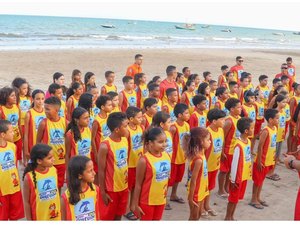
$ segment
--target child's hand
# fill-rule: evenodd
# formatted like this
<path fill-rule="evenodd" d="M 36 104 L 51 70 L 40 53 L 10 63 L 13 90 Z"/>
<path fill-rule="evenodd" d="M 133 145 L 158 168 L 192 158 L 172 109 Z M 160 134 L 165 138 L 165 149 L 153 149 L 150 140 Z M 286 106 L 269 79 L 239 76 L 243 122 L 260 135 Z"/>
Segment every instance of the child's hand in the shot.
<path fill-rule="evenodd" d="M 285 156 L 284 161 L 285 166 L 289 169 L 291 169 L 289 165 L 289 163 L 291 160 L 295 160 L 296 159 L 294 155 L 282 154 Z"/>
<path fill-rule="evenodd" d="M 225 161 L 227 158 L 226 154 L 222 152 L 221 157 L 221 161 Z"/>
<path fill-rule="evenodd" d="M 198 207 L 199 209 L 199 207 L 198 203 L 193 200 L 193 198 L 190 198 L 188 199 L 190 207 Z"/>
<path fill-rule="evenodd" d="M 138 206 L 136 208 L 137 213 L 137 217 L 140 218 L 141 218 L 142 215 L 146 215 L 145 214 L 142 209 Z M 133 212 L 134 212 L 134 211 L 133 210 Z"/>
<path fill-rule="evenodd" d="M 259 163 L 258 161 L 257 166 L 258 171 L 262 172 L 260 171 L 264 170 L 262 169 L 266 167 L 260 162 Z"/>
<path fill-rule="evenodd" d="M 113 202 L 113 201 L 107 193 L 104 193 L 102 196 L 103 201 L 106 206 L 110 203 L 108 202 Z"/>

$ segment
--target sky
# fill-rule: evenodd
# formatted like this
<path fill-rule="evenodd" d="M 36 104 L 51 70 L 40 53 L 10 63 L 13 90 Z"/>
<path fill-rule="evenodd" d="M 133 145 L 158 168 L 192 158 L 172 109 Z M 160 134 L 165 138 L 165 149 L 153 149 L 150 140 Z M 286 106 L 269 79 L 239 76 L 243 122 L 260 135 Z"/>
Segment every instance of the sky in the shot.
<path fill-rule="evenodd" d="M 72 17 L 106 18 L 117 19 L 143 20 L 177 22 L 182 22 L 219 25 L 249 27 L 258 28 L 300 31 L 300 2 L 296 0 L 289 0 L 285 1 L 279 0 L 251 0 L 239 0 L 224 1 L 218 0 L 179 0 L 144 0 L 137 1 L 135 0 L 109 0 L 45 0 L 0 0 L 0 14 L 21 15 L 67 16 Z"/>

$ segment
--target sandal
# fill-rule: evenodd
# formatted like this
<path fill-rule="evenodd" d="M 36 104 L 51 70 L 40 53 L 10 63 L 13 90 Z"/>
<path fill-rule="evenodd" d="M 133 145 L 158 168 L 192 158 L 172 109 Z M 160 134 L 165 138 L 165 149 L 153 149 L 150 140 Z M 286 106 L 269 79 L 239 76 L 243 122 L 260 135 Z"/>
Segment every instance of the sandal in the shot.
<path fill-rule="evenodd" d="M 210 210 L 207 210 L 208 214 L 212 216 L 217 216 L 218 215 L 216 211 L 212 209 L 208 209 Z"/>
<path fill-rule="evenodd" d="M 266 207 L 270 206 L 265 202 L 267 201 L 259 201 L 262 206 Z"/>
<path fill-rule="evenodd" d="M 172 210 L 172 208 L 168 202 L 165 206 L 165 210 Z"/>
<path fill-rule="evenodd" d="M 249 205 L 257 209 L 264 209 L 264 208 L 261 204 L 257 203 L 249 203 Z"/>
<path fill-rule="evenodd" d="M 220 195 L 219 193 L 216 193 L 216 196 L 222 199 L 227 199 L 228 198 L 228 194 L 226 193 Z"/>
<path fill-rule="evenodd" d="M 279 181 L 281 178 L 278 176 L 280 175 L 274 174 L 270 176 L 266 176 L 266 178 L 274 181 Z"/>
<path fill-rule="evenodd" d="M 133 220 L 138 220 L 137 216 L 132 212 L 129 212 L 123 216 L 125 217 L 129 220 L 135 221 Z"/>
<path fill-rule="evenodd" d="M 208 211 L 203 210 L 205 211 L 201 212 L 201 217 L 203 217 L 207 218 L 209 215 Z"/>
<path fill-rule="evenodd" d="M 170 201 L 176 202 L 182 204 L 186 203 L 185 202 L 181 197 L 177 197 L 174 199 L 170 199 Z"/>

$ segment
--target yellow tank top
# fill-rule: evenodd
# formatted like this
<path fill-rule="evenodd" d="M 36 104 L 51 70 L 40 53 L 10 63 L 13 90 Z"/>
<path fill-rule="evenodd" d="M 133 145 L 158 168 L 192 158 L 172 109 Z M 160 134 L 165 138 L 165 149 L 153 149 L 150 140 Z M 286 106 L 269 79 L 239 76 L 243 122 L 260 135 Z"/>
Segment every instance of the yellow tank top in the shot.
<path fill-rule="evenodd" d="M 184 154 L 183 145 L 183 136 L 188 133 L 189 133 L 190 129 L 189 125 L 186 121 L 181 127 L 176 121 L 174 124 L 176 126 L 178 134 L 176 141 L 178 140 L 178 143 L 177 143 L 173 142 L 173 144 L 178 146 L 177 149 L 175 160 L 175 164 L 184 164 L 186 159 Z M 174 155 L 174 152 L 173 153 Z"/>
<path fill-rule="evenodd" d="M 142 84 L 140 85 L 139 86 L 139 87 L 141 91 L 141 103 L 140 105 L 142 109 L 144 105 L 144 100 L 148 98 L 149 96 L 149 92 L 147 86 L 147 84 Z"/>
<path fill-rule="evenodd" d="M 95 121 L 99 122 L 98 123 L 99 129 L 100 127 L 100 131 L 101 135 L 100 133 L 101 138 L 100 141 L 102 141 L 106 138 L 111 134 L 111 132 L 107 125 L 107 120 L 108 116 L 105 118 L 101 118 L 98 114 L 95 118 Z"/>
<path fill-rule="evenodd" d="M 176 83 L 178 90 L 178 95 L 181 96 L 183 92 L 183 84 L 181 83 L 177 83 L 176 81 Z"/>
<path fill-rule="evenodd" d="M 244 104 L 243 107 L 246 113 L 244 116 L 247 117 L 249 117 L 255 124 L 256 120 L 256 112 L 255 107 L 254 105 L 250 106 L 248 106 Z M 249 136 L 249 138 L 253 138 L 254 136 L 254 134 L 251 135 L 253 136 Z"/>
<path fill-rule="evenodd" d="M 213 109 L 214 108 L 216 103 L 218 99 L 216 95 L 215 94 L 215 90 L 214 92 L 210 92 L 211 104 L 210 109 Z"/>
<path fill-rule="evenodd" d="M 209 96 L 206 96 L 206 109 L 203 111 L 207 114 L 210 108 L 211 104 L 211 102 Z"/>
<path fill-rule="evenodd" d="M 117 106 L 113 108 L 111 112 L 111 113 L 116 112 L 121 112 L 120 108 L 121 107 Z"/>
<path fill-rule="evenodd" d="M 192 114 L 194 110 L 194 105 L 192 100 L 195 95 L 196 95 L 195 92 L 191 92 L 193 93 L 187 91 L 185 92 L 186 96 L 186 102 L 185 102 L 189 108 L 189 113 Z"/>
<path fill-rule="evenodd" d="M 173 148 L 173 142 L 171 134 L 169 131 L 164 131 L 166 135 L 167 139 L 167 145 L 165 151 L 169 154 L 170 158 L 172 158 Z"/>
<path fill-rule="evenodd" d="M 73 108 L 74 110 L 77 106 L 78 108 L 78 105 L 79 99 L 76 99 L 74 96 L 75 95 L 70 96 L 71 99 L 72 97 L 73 103 Z"/>
<path fill-rule="evenodd" d="M 118 93 L 117 92 L 117 87 L 114 85 L 108 86 L 110 85 L 105 84 L 103 87 L 105 88 L 106 92 L 107 93 L 111 91 Z"/>
<path fill-rule="evenodd" d="M 199 112 L 195 110 L 193 113 L 194 114 L 195 114 L 198 120 L 198 126 L 201 127 L 206 128 L 207 120 L 207 114 L 203 111 L 201 115 Z"/>
<path fill-rule="evenodd" d="M 222 128 L 218 128 L 218 129 L 219 130 L 215 131 L 209 127 L 207 128 L 211 136 L 211 141 L 210 153 L 208 157 L 207 158 L 207 164 L 208 170 L 209 172 L 217 170 L 220 168 L 220 159 L 224 141 L 224 132 Z"/>
<path fill-rule="evenodd" d="M 256 107 L 256 118 L 257 120 L 261 120 L 264 119 L 264 112 L 265 106 L 263 102 L 259 102 L 255 101 L 254 104 Z"/>
<path fill-rule="evenodd" d="M 31 106 L 31 98 L 30 98 L 26 96 L 22 97 L 21 95 L 20 97 L 20 101 L 18 106 L 19 106 L 21 112 L 20 121 L 20 125 L 25 125 L 25 121 L 26 113 L 27 113 Z"/>
<path fill-rule="evenodd" d="M 217 101 L 218 105 L 219 103 L 220 109 L 221 110 L 227 114 L 225 115 L 229 115 L 229 111 L 225 106 L 225 102 L 221 101 L 223 100 L 218 99 Z"/>
<path fill-rule="evenodd" d="M 16 152 L 16 148 L 15 144 L 8 142 L 7 142 L 6 146 L 2 147 L 0 147 L 0 162 L 1 166 L 0 171 L 0 191 L 3 197 L 4 196 L 15 193 L 19 191 L 20 191 L 20 183 L 19 174 L 16 165 L 17 165 Z"/>
<path fill-rule="evenodd" d="M 156 97 L 157 103 L 157 112 L 161 111 L 162 109 L 162 103 L 161 99 L 157 98 Z"/>
<path fill-rule="evenodd" d="M 229 98 L 234 98 L 238 99 L 238 97 L 237 93 L 232 94 L 232 93 L 229 92 L 229 94 L 228 92 Z"/>
<path fill-rule="evenodd" d="M 164 105 L 168 108 L 169 116 L 170 114 L 171 123 L 174 123 L 176 120 L 177 119 L 174 113 L 174 107 L 172 107 L 168 102 Z"/>
<path fill-rule="evenodd" d="M 38 112 L 34 109 L 32 108 L 28 111 L 30 111 L 30 117 L 31 115 L 30 121 L 33 123 L 29 124 L 29 129 L 31 129 L 31 132 L 28 133 L 32 134 L 32 137 L 28 137 L 31 138 L 33 141 L 32 146 L 35 145 L 36 142 L 37 132 L 40 122 L 43 121 L 44 117 L 45 119 L 46 117 L 44 110 L 42 112 Z"/>
<path fill-rule="evenodd" d="M 264 104 L 264 107 L 267 108 L 268 106 L 268 100 L 270 92 L 270 90 L 268 86 L 263 87 L 261 86 L 257 86 L 257 88 L 263 92 L 263 97 L 264 95 L 263 99 L 261 99 Z"/>
<path fill-rule="evenodd" d="M 136 90 L 132 90 L 132 91 L 133 92 L 129 93 L 125 91 L 123 91 L 124 96 L 126 99 L 127 100 L 127 104 L 126 108 L 130 106 L 134 106 L 137 107 L 137 95 L 135 91 Z"/>
<path fill-rule="evenodd" d="M 128 130 L 130 134 L 129 141 L 129 147 L 130 145 L 129 152 L 128 167 L 131 168 L 136 168 L 138 160 L 143 154 L 143 142 L 142 140 L 143 130 L 141 126 L 137 126 L 137 128 L 136 129 L 132 129 L 129 125 L 128 128 Z"/>
<path fill-rule="evenodd" d="M 229 116 L 231 119 L 233 123 L 231 128 L 229 132 L 233 132 L 233 137 L 230 141 L 229 152 L 230 155 L 233 155 L 235 142 L 240 136 L 241 134 L 237 128 L 237 122 L 241 117 L 236 118 L 230 115 Z"/>
<path fill-rule="evenodd" d="M 4 119 L 10 121 L 13 127 L 14 134 L 13 141 L 14 142 L 15 142 L 21 139 L 21 136 L 18 122 L 19 122 L 20 117 L 19 113 L 19 109 L 15 103 L 12 107 L 13 108 L 8 108 L 5 106 L 1 106 L 3 114 L 2 117 Z"/>
<path fill-rule="evenodd" d="M 288 104 L 287 103 L 284 109 L 286 116 L 286 122 L 290 121 L 291 117 L 290 109 L 290 105 Z"/>
<path fill-rule="evenodd" d="M 241 147 L 243 155 L 242 154 L 243 160 L 243 168 L 241 176 L 242 177 L 242 181 L 249 180 L 252 178 L 252 170 L 251 153 L 251 142 L 248 138 L 247 143 L 247 144 L 242 141 L 238 138 L 236 141 L 236 146 L 238 145 Z"/>
<path fill-rule="evenodd" d="M 286 121 L 286 114 L 285 109 L 282 109 L 281 113 L 280 111 L 279 114 L 279 122 L 277 130 L 277 142 L 281 142 L 284 141 L 285 137 L 285 133 Z"/>
<path fill-rule="evenodd" d="M 81 133 L 81 140 L 78 140 L 76 144 L 75 145 L 76 155 L 80 155 L 85 156 L 89 158 L 91 158 L 91 131 L 89 127 L 85 127 L 83 131 Z"/>
<path fill-rule="evenodd" d="M 63 118 L 67 117 L 65 116 L 67 112 L 66 104 L 62 99 L 61 102 L 61 107 L 58 113 L 60 117 L 65 117 Z"/>

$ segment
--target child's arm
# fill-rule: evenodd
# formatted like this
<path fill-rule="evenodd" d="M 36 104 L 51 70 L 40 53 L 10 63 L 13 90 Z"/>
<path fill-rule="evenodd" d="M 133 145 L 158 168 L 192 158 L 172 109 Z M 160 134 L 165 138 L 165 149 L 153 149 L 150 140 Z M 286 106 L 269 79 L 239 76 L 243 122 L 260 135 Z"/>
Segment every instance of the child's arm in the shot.
<path fill-rule="evenodd" d="M 270 104 L 270 103 L 273 98 L 274 91 L 270 91 L 268 99 L 268 103 Z"/>
<path fill-rule="evenodd" d="M 193 167 L 192 175 L 190 181 L 190 188 L 188 196 L 189 205 L 199 207 L 197 203 L 193 199 L 196 186 L 196 182 L 200 169 L 202 165 L 202 161 L 203 160 L 199 159 L 195 161 L 194 168 Z"/>
<path fill-rule="evenodd" d="M 296 101 L 295 98 L 292 98 L 290 101 L 289 106 L 290 104 L 290 112 L 291 112 L 295 113 L 294 109 L 295 111 L 295 108 L 294 106 L 296 105 L 295 102 Z M 295 115 L 291 115 L 292 117 Z"/>
<path fill-rule="evenodd" d="M 66 197 L 64 193 L 61 198 L 61 220 L 63 221 L 67 220 L 66 215 L 66 208 L 65 199 Z"/>
<path fill-rule="evenodd" d="M 66 119 L 70 121 L 71 121 L 72 117 L 71 113 L 72 109 L 71 111 L 73 101 L 72 98 L 69 98 L 67 101 L 66 105 L 67 111 L 67 118 Z"/>
<path fill-rule="evenodd" d="M 176 132 L 176 127 L 173 125 L 171 125 L 170 128 L 170 130 L 169 130 L 172 137 L 173 138 Z"/>
<path fill-rule="evenodd" d="M 216 102 L 215 105 L 214 109 L 215 108 L 220 109 L 221 111 L 221 107 L 219 102 Z"/>
<path fill-rule="evenodd" d="M 232 126 L 232 124 L 231 120 L 227 119 L 225 122 L 223 129 L 224 133 L 224 140 L 226 141 L 227 136 Z M 225 148 L 223 146 L 221 156 L 221 161 L 225 161 L 223 160 L 227 159 L 225 152 L 224 153 Z M 225 142 L 224 143 L 225 145 Z"/>
<path fill-rule="evenodd" d="M 146 127 L 146 120 L 145 116 L 143 116 L 141 124 L 143 127 Z M 150 123 L 150 125 L 151 125 L 151 124 Z"/>
<path fill-rule="evenodd" d="M 97 156 L 97 154 L 98 150 L 96 146 L 96 139 L 98 128 L 98 122 L 94 120 L 92 126 L 92 134 L 91 138 L 92 142 L 92 150 L 94 154 L 95 158 L 96 163 L 97 161 L 98 154 Z"/>
<path fill-rule="evenodd" d="M 124 102 L 123 97 L 123 95 L 121 91 L 119 94 L 119 106 L 121 110 L 121 108 L 123 104 L 123 100 Z"/>
<path fill-rule="evenodd" d="M 222 82 L 223 76 L 224 75 L 219 75 L 218 80 L 218 84 L 217 82 L 218 87 L 220 87 Z"/>
<path fill-rule="evenodd" d="M 264 167 L 261 163 L 261 158 L 263 149 L 263 145 L 264 145 L 267 138 L 268 134 L 267 130 L 263 130 L 260 135 L 259 140 L 259 142 L 257 152 L 257 167 L 259 171 L 262 171 L 263 166 Z"/>
<path fill-rule="evenodd" d="M 238 99 L 240 99 L 242 94 L 242 88 L 240 86 L 238 89 L 238 93 L 237 93 L 238 95 Z"/>
<path fill-rule="evenodd" d="M 195 127 L 196 127 L 198 122 L 196 117 L 195 114 L 192 114 L 190 117 L 189 121 L 188 122 L 190 126 L 190 129 L 194 128 Z"/>
<path fill-rule="evenodd" d="M 106 91 L 105 87 L 103 85 L 101 88 L 101 94 L 99 95 L 106 95 L 107 94 Z"/>
<path fill-rule="evenodd" d="M 70 159 L 71 153 L 71 138 L 74 138 L 70 136 L 72 135 L 70 131 L 68 131 L 65 137 L 65 148 L 66 152 L 65 157 L 65 164 L 67 169 L 68 167 L 68 163 Z"/>
<path fill-rule="evenodd" d="M 42 141 L 46 126 L 46 120 L 43 120 L 39 125 L 37 133 L 37 138 L 36 143 L 41 143 Z"/>
<path fill-rule="evenodd" d="M 27 177 L 26 175 L 23 183 L 23 197 L 24 207 L 26 219 L 30 221 L 31 220 L 32 220 L 31 208 L 30 199 L 30 191 L 29 182 Z"/>
<path fill-rule="evenodd" d="M 27 166 L 27 162 L 30 158 L 28 146 L 28 141 L 29 125 L 29 114 L 31 113 L 27 112 L 25 118 L 24 130 L 24 134 L 23 151 L 24 151 L 23 154 L 23 163 L 25 167 Z"/>
<path fill-rule="evenodd" d="M 99 184 L 101 196 L 103 201 L 106 206 L 108 205 L 108 203 L 112 201 L 110 197 L 106 192 L 105 176 L 106 166 L 107 156 L 108 152 L 108 148 L 106 144 L 102 143 L 101 142 L 98 154 L 98 172 Z"/>

